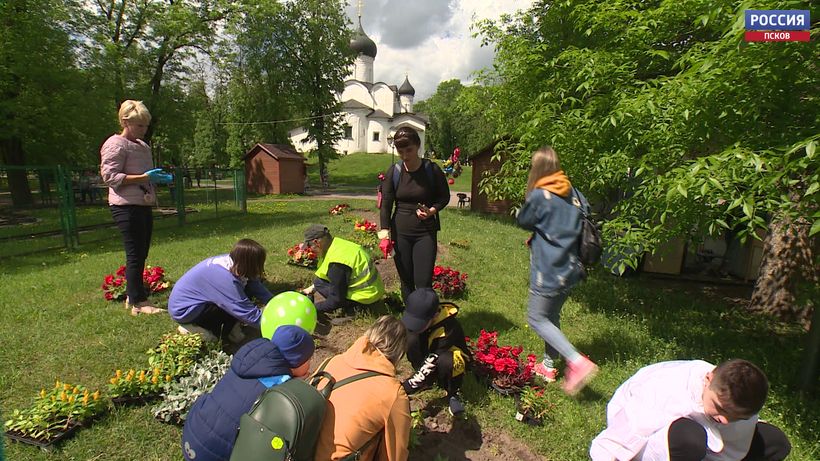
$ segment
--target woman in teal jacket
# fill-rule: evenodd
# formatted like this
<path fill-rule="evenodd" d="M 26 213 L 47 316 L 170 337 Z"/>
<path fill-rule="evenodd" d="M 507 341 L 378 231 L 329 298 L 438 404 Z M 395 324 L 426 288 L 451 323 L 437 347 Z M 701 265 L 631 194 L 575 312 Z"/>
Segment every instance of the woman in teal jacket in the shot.
<path fill-rule="evenodd" d="M 520 226 L 533 232 L 530 242 L 531 253 L 528 316 L 529 325 L 545 342 L 544 360 L 536 365 L 535 373 L 548 382 L 556 381 L 557 374 L 555 362 L 559 355 L 564 357 L 567 364 L 563 388 L 570 396 L 576 393 L 597 373 L 597 366 L 586 357 L 579 353 L 560 330 L 560 313 L 572 287 L 585 277 L 584 268 L 578 256 L 578 248 L 581 231 L 581 207 L 588 208 L 588 204 L 584 196 L 572 187 L 568 178 L 561 169 L 557 155 L 551 147 L 542 147 L 533 154 L 532 164 L 528 179 L 526 200 L 516 218 Z"/>

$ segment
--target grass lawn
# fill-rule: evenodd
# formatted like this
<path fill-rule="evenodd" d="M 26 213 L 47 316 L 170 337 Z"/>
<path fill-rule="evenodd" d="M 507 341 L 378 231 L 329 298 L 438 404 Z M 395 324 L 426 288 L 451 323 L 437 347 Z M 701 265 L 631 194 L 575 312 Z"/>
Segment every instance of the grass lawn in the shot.
<path fill-rule="evenodd" d="M 642 366 L 661 360 L 701 358 L 714 362 L 740 356 L 760 364 L 772 382 L 769 401 L 761 416 L 784 428 L 794 447 L 790 460 L 810 461 L 820 458 L 820 397 L 799 398 L 790 388 L 798 369 L 806 335 L 801 330 L 752 315 L 702 295 L 698 286 L 641 279 L 621 279 L 597 273 L 574 291 L 563 312 L 562 327 L 572 341 L 601 365 L 601 373 L 577 399 L 567 397 L 554 385 L 547 389 L 556 406 L 551 420 L 541 429 L 514 422 L 513 400 L 495 395 L 468 377 L 464 389 L 468 411 L 475 415 L 481 426 L 501 429 L 522 440 L 549 460 L 585 460 L 589 442 L 604 426 L 606 402 L 618 385 Z M 117 231 L 111 228 L 109 240 L 83 245 L 80 251 L 30 255 L 4 261 L 0 268 L 0 408 L 4 414 L 29 405 L 40 388 L 52 386 L 56 380 L 103 389 L 114 369 L 141 366 L 145 361 L 145 351 L 156 345 L 162 335 L 175 327 L 166 315 L 130 317 L 120 303 L 105 302 L 99 289 L 104 275 L 114 271 L 125 259 Z M 525 315 L 529 258 L 523 242 L 527 234 L 507 221 L 447 208 L 442 215 L 440 263 L 468 273 L 468 296 L 459 302 L 461 321 L 468 335 L 475 336 L 482 328 L 500 331 L 499 343 L 524 345 L 525 352 L 540 353 L 542 344 L 526 326 Z M 347 234 L 351 224 L 326 212 L 336 201 L 284 201 L 262 199 L 249 201 L 249 213 L 225 219 L 195 222 L 185 227 L 161 226 L 154 235 L 149 264 L 163 266 L 173 281 L 203 258 L 227 251 L 236 240 L 246 237 L 258 240 L 269 250 L 266 268 L 270 285 L 279 291 L 305 285 L 312 275 L 307 270 L 284 265 L 286 249 L 300 240 L 303 229 L 311 222 L 324 222 L 337 234 Z M 170 460 L 179 459 L 180 428 L 155 422 L 148 407 L 117 408 L 51 453 L 6 442 L 6 455 L 13 460 Z M 467 250 L 448 243 L 454 240 L 469 242 Z M 354 207 L 372 206 L 372 201 L 350 201 Z"/>
<path fill-rule="evenodd" d="M 329 163 L 329 173 L 331 186 L 360 190 L 375 190 L 378 185 L 377 177 L 380 172 L 384 172 L 395 162 L 400 161 L 398 155 L 355 153 L 338 158 Z M 464 167 L 462 173 L 449 188 L 453 191 L 470 193 L 472 172 L 471 167 Z M 308 168 L 309 181 L 315 188 L 320 182 L 317 162 L 314 157 L 308 160 L 313 165 Z M 437 161 L 441 166 L 441 161 Z"/>

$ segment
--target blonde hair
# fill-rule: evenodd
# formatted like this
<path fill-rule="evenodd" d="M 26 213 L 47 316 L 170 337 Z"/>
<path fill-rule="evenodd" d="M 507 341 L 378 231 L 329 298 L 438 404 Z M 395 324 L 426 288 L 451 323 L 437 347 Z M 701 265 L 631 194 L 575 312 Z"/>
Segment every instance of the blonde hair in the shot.
<path fill-rule="evenodd" d="M 529 193 L 534 187 L 536 182 L 541 178 L 549 175 L 561 170 L 560 162 L 556 153 L 551 146 L 543 146 L 535 151 L 532 156 L 531 167 L 528 179 L 526 192 Z"/>
<path fill-rule="evenodd" d="M 147 108 L 142 101 L 130 100 L 125 100 L 120 106 L 118 113 L 119 122 L 121 127 L 125 128 L 125 120 L 131 120 L 148 124 L 151 120 L 151 115 Z"/>
<path fill-rule="evenodd" d="M 376 322 L 365 331 L 364 335 L 369 343 L 367 347 L 372 347 L 382 353 L 396 367 L 406 352 L 407 346 L 407 335 L 406 330 L 401 321 L 394 317 L 389 315 L 383 315 Z"/>

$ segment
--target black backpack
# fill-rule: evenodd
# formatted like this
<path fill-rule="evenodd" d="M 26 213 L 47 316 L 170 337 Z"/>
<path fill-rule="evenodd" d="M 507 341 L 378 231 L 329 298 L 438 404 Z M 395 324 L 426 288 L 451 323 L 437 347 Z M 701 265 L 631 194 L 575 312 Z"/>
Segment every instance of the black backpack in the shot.
<path fill-rule="evenodd" d="M 573 203 L 581 212 L 581 232 L 579 237 L 578 250 L 579 258 L 583 265 L 588 268 L 595 265 L 600 261 L 602 253 L 602 242 L 599 230 L 597 226 L 592 220 L 586 208 L 581 202 L 576 190 L 573 187 Z"/>

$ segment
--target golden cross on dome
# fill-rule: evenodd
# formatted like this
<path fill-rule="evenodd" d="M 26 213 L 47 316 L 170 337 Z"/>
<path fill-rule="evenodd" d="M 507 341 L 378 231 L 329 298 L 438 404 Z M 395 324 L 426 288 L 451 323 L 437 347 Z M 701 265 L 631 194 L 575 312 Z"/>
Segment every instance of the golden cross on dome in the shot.
<path fill-rule="evenodd" d="M 359 20 L 360 18 L 361 20 L 363 8 L 363 0 L 358 0 L 357 7 Z"/>

